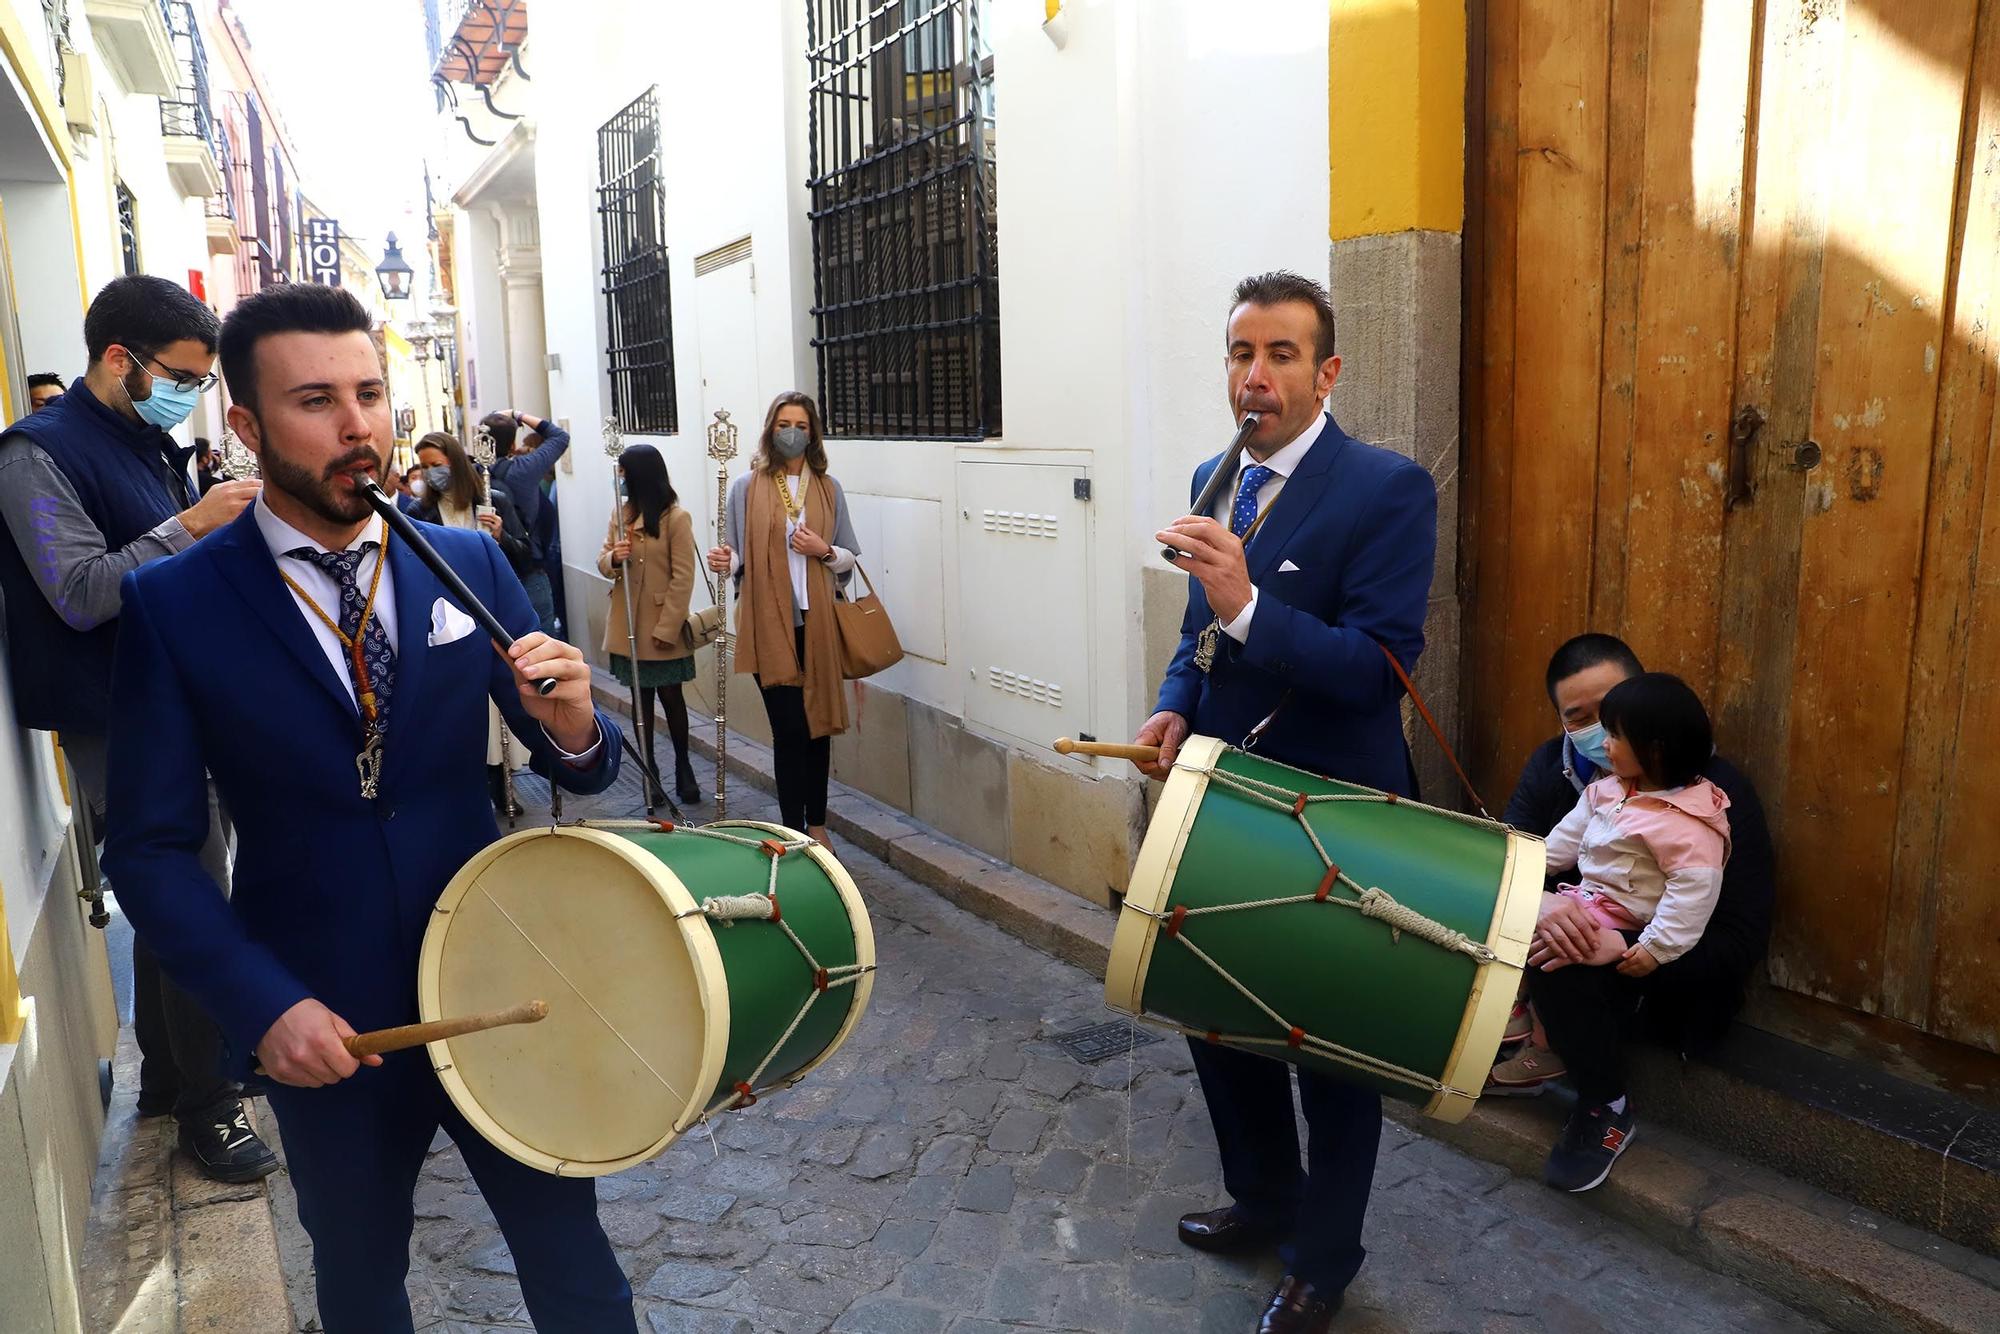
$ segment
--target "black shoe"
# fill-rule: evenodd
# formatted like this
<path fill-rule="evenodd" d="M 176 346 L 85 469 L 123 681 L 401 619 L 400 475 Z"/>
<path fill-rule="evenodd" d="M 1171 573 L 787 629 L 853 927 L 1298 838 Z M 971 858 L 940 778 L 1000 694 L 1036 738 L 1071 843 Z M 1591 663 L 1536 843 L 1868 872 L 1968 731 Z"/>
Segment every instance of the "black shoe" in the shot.
<path fill-rule="evenodd" d="M 676 795 L 681 802 L 690 804 L 699 803 L 702 799 L 702 794 L 690 762 L 684 756 L 678 759 L 676 769 Z"/>
<path fill-rule="evenodd" d="M 1269 1247 L 1279 1239 L 1277 1230 L 1246 1219 L 1233 1205 L 1219 1209 L 1184 1215 L 1178 1222 L 1177 1233 L 1182 1244 L 1205 1251 L 1228 1254 L 1242 1253 Z"/>
<path fill-rule="evenodd" d="M 220 1103 L 209 1112 L 180 1127 L 179 1146 L 196 1161 L 205 1176 L 227 1183 L 248 1183 L 269 1175 L 277 1166 L 277 1157 L 250 1126 L 240 1101 Z"/>
<path fill-rule="evenodd" d="M 1613 1112 L 1609 1106 L 1589 1108 L 1578 1106 L 1571 1114 L 1545 1166 L 1545 1183 L 1555 1188 L 1575 1193 L 1591 1190 L 1603 1182 L 1635 1133 L 1635 1122 L 1628 1105 L 1624 1112 Z"/>
<path fill-rule="evenodd" d="M 1271 1298 L 1257 1328 L 1260 1334 L 1325 1334 L 1330 1328 L 1333 1317 L 1341 1308 L 1344 1294 L 1336 1293 L 1329 1295 L 1307 1282 L 1287 1273 Z"/>

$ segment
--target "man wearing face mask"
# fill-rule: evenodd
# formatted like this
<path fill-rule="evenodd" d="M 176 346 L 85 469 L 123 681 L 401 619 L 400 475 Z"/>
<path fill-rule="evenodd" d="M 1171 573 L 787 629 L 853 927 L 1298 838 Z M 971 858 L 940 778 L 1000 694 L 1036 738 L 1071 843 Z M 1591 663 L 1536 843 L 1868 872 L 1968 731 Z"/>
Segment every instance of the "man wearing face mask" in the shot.
<path fill-rule="evenodd" d="M 186 419 L 213 378 L 219 328 L 215 315 L 186 290 L 162 278 L 138 275 L 116 278 L 97 295 L 84 318 L 89 367 L 68 392 L 0 433 L 0 511 L 12 540 L 0 543 L 0 592 L 4 592 L 9 671 L 17 720 L 26 727 L 60 732 L 63 750 L 94 817 L 104 820 L 112 663 L 123 575 L 180 550 L 237 516 L 259 491 L 255 481 L 220 482 L 199 494 L 188 464 L 194 452 L 166 433 Z M 142 1055 L 140 1115 L 175 1114 L 181 1145 L 208 1175 L 231 1183 L 253 1180 L 275 1170 L 276 1160 L 242 1115 L 238 1087 L 222 1076 L 220 1039 L 212 1019 L 161 973 L 148 947 L 134 943 L 134 1024 Z M 208 839 L 202 854 L 218 883 L 227 886 L 229 826 L 211 796 Z"/>
<path fill-rule="evenodd" d="M 1699 1048 L 1717 1040 L 1742 1003 L 1746 981 L 1764 955 L 1770 935 L 1774 889 L 1774 855 L 1761 804 L 1751 781 L 1718 753 L 1701 772 L 1728 796 L 1732 846 L 1715 909 L 1698 945 L 1646 978 L 1644 1016 L 1649 1030 L 1678 1049 Z M 1544 681 L 1562 731 L 1531 753 L 1502 817 L 1507 825 L 1543 838 L 1571 811 L 1583 789 L 1609 771 L 1598 707 L 1611 688 L 1644 670 L 1628 644 L 1610 634 L 1586 633 L 1568 640 L 1553 653 Z M 1533 1094 L 1565 1072 L 1553 1053 L 1532 1043 L 1495 1069 L 1489 1093 Z M 1572 933 L 1578 947 L 1596 925 L 1577 900 L 1564 897 L 1542 924 L 1554 932 Z M 1551 889 L 1570 874 L 1549 877 Z"/>

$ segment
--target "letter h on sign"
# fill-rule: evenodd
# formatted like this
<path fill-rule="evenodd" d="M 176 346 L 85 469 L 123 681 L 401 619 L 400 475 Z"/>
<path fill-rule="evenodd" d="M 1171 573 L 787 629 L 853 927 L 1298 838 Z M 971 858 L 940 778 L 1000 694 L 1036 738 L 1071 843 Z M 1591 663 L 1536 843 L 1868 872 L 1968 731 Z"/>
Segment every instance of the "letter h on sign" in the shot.
<path fill-rule="evenodd" d="M 329 218 L 308 218 L 306 222 L 306 256 L 309 281 L 320 285 L 341 286 L 340 234 L 337 220 Z"/>

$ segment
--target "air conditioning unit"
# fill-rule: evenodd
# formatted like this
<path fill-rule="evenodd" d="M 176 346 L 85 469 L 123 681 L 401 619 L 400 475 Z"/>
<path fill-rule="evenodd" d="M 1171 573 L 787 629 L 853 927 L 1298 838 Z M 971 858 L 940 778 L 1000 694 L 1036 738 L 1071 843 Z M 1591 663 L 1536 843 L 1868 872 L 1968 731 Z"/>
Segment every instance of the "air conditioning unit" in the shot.
<path fill-rule="evenodd" d="M 62 78 L 62 102 L 66 123 L 78 134 L 95 134 L 97 130 L 96 117 L 96 101 L 90 64 L 81 52 L 64 46 L 60 55 Z"/>

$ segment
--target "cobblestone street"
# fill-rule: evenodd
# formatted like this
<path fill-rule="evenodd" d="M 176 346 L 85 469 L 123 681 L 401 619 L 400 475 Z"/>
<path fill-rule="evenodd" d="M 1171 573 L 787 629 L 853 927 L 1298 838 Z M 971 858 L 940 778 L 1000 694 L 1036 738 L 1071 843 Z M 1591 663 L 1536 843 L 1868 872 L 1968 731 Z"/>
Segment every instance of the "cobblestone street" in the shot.
<path fill-rule="evenodd" d="M 1183 1042 L 1169 1038 L 1090 1066 L 1071 1059 L 1051 1038 L 1108 1019 L 1097 979 L 1041 954 L 849 846 L 837 849 L 870 905 L 881 960 L 871 1010 L 843 1051 L 798 1087 L 690 1135 L 654 1162 L 598 1182 L 603 1217 L 653 1331 L 716 1334 L 838 1330 L 975 1334 L 1007 1330 L 1248 1332 L 1280 1272 L 1276 1260 L 1236 1261 L 1195 1254 L 1175 1241 L 1176 1216 L 1223 1199 L 1210 1130 Z M 1367 1238 L 1371 1256 L 1336 1327 L 1347 1330 L 1804 1331 L 1820 1327 L 1741 1285 L 1703 1270 L 1590 1209 L 1387 1123 Z M 455 1149 L 441 1139 L 419 1188 L 411 1286 L 421 1329 L 528 1328 L 507 1252 Z M 293 1302 L 306 1330 L 317 1329 L 306 1244 L 281 1173 L 274 1199 Z M 763 792 L 732 792 L 732 815 L 775 818 Z M 623 814 L 636 793 L 624 782 L 590 812 Z"/>

